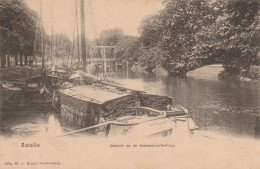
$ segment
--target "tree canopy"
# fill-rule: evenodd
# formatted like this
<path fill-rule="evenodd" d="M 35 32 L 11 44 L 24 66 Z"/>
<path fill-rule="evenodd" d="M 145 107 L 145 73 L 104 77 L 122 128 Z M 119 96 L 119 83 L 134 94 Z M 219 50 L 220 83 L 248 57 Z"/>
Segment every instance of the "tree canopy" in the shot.
<path fill-rule="evenodd" d="M 257 63 L 257 54 L 259 51 L 259 17 L 260 3 L 256 0 L 250 0 L 246 1 L 242 0 L 218 0 L 214 2 L 207 0 L 164 0 L 164 9 L 157 14 L 144 19 L 141 24 L 140 29 L 140 38 L 141 46 L 145 47 L 145 51 L 154 51 L 155 47 L 162 50 L 160 60 L 164 68 L 172 75 L 183 75 L 188 71 L 207 64 L 218 63 L 222 63 L 227 74 L 234 74 L 237 76 L 246 76 L 249 72 L 250 66 Z M 149 56 L 143 57 L 142 63 L 151 61 L 150 52 Z"/>
<path fill-rule="evenodd" d="M 109 29 L 101 32 L 99 39 L 97 39 L 97 44 L 100 45 L 112 46 L 116 45 L 119 41 L 120 39 L 124 34 L 122 30 L 118 28 L 112 28 L 114 29 Z"/>
<path fill-rule="evenodd" d="M 130 66 L 134 65 L 134 63 L 138 61 L 138 57 L 141 55 L 141 51 L 140 46 L 141 44 L 138 38 L 136 37 L 130 36 L 126 36 L 126 35 L 121 37 L 115 47 L 115 55 L 117 58 L 117 60 L 123 63 L 126 63 L 128 60 L 128 62 Z"/>
<path fill-rule="evenodd" d="M 3 1 L 0 1 L 0 11 L 1 15 L 0 22 L 0 28 L 3 35 L 3 39 L 7 42 L 4 49 L 8 52 L 11 52 L 16 49 L 20 52 L 26 50 L 26 47 L 30 46 L 34 46 L 30 44 L 33 42 L 35 33 L 37 16 L 36 13 L 29 9 L 27 5 L 20 0 L 7 0 Z M 14 39 L 18 40 L 16 41 L 19 45 L 18 46 L 12 43 Z"/>
<path fill-rule="evenodd" d="M 4 66 L 4 59 L 6 54 L 11 55 L 21 54 L 22 55 L 32 55 L 33 51 L 34 42 L 35 38 L 36 26 L 38 18 L 37 14 L 33 11 L 21 0 L 0 0 L 0 28 L 1 40 L 0 44 L 1 50 L 2 66 Z"/>

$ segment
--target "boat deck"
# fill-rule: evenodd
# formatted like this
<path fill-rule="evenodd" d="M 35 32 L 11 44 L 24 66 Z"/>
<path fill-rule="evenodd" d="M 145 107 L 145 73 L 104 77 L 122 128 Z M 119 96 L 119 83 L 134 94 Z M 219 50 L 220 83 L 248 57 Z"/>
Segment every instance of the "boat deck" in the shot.
<path fill-rule="evenodd" d="M 115 87 L 109 86 L 102 86 L 102 87 L 91 85 L 86 85 L 84 86 L 79 86 L 67 89 L 61 90 L 60 92 L 66 95 L 79 99 L 83 101 L 90 102 L 98 104 L 104 104 L 105 102 L 119 98 L 130 95 L 130 93 L 122 92 Z"/>

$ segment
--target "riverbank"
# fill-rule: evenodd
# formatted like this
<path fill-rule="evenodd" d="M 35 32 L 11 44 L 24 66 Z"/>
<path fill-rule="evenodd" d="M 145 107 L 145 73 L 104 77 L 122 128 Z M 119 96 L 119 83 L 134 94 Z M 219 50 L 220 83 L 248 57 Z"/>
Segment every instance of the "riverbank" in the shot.
<path fill-rule="evenodd" d="M 25 81 L 26 79 L 31 77 L 32 76 L 39 75 L 41 71 L 41 67 L 39 66 L 30 67 L 26 66 L 15 66 L 17 67 L 12 67 L 0 68 L 0 81 L 12 82 L 19 83 L 25 83 Z"/>
<path fill-rule="evenodd" d="M 18 66 L 14 67 L 0 68 L 0 93 L 1 91 L 0 98 L 0 114 L 3 115 L 7 112 L 19 111 L 20 108 L 25 106 L 26 105 L 28 106 L 30 104 L 26 104 L 26 95 L 25 90 L 21 90 L 25 88 L 25 80 L 30 77 L 32 76 L 39 75 L 41 71 L 41 67 L 35 67 L 31 68 L 27 66 Z"/>
<path fill-rule="evenodd" d="M 218 80 L 218 76 L 220 73 L 220 72 L 224 70 L 223 66 L 220 64 L 215 64 L 213 65 L 207 65 L 191 71 L 187 72 L 186 76 L 190 78 L 203 79 L 214 80 Z"/>
<path fill-rule="evenodd" d="M 6 108 L 10 109 L 11 108 L 12 109 L 23 103 L 24 98 L 24 91 L 21 90 L 25 87 L 25 80 L 30 77 L 32 76 L 39 75 L 41 71 L 41 67 L 35 67 L 31 68 L 27 66 L 17 66 L 15 67 L 0 68 L 0 89 L 1 93 L 0 98 L 0 109 Z"/>
<path fill-rule="evenodd" d="M 19 130 L 20 134 L 21 133 L 25 132 L 21 130 L 26 130 L 28 128 L 34 130 L 27 134 L 33 134 L 37 127 L 39 123 L 45 123 L 46 121 L 47 115 L 44 111 L 46 107 L 50 107 L 38 101 L 41 100 L 41 96 L 35 96 L 28 93 L 24 90 L 25 86 L 25 80 L 33 76 L 39 75 L 41 72 L 41 66 L 33 66 L 32 68 L 27 66 L 15 66 L 17 67 L 11 66 L 13 67 L 1 68 L 0 71 L 0 93 L 1 91 L 0 98 L 0 133 L 6 136 L 10 136 L 14 134 L 12 128 L 18 125 L 23 125 L 26 129 Z"/>
<path fill-rule="evenodd" d="M 250 72 L 249 74 L 253 77 L 247 78 L 249 77 L 236 77 L 238 76 L 233 77 L 229 77 L 229 75 L 225 75 L 221 74 L 224 70 L 223 66 L 220 64 L 215 64 L 211 65 L 207 65 L 191 71 L 187 72 L 186 77 L 200 79 L 214 80 L 218 80 L 220 77 L 221 79 L 220 74 L 224 80 L 225 79 L 235 79 L 243 81 L 259 81 L 260 75 L 260 66 L 252 66 L 249 72 Z"/>

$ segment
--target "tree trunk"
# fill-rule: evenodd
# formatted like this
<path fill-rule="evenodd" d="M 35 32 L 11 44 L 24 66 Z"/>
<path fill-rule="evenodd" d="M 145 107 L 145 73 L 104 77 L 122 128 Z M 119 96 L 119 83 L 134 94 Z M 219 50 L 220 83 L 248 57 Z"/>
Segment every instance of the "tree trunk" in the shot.
<path fill-rule="evenodd" d="M 23 66 L 23 55 L 20 55 L 20 66 Z"/>
<path fill-rule="evenodd" d="M 24 64 L 27 66 L 28 65 L 27 56 L 26 54 L 24 57 Z"/>
<path fill-rule="evenodd" d="M 10 67 L 10 55 L 7 55 L 7 59 L 8 67 Z"/>
<path fill-rule="evenodd" d="M 19 54 L 15 54 L 15 66 L 19 65 L 18 64 L 18 56 L 17 55 Z"/>
<path fill-rule="evenodd" d="M 6 57 L 7 56 L 3 55 L 1 57 L 1 67 L 5 68 L 6 61 Z"/>

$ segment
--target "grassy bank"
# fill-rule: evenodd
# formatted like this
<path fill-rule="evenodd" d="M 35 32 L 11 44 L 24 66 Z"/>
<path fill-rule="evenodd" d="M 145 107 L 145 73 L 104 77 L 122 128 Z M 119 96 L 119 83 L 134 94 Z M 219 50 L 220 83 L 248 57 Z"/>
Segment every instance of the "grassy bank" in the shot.
<path fill-rule="evenodd" d="M 219 79 L 232 79 L 244 81 L 259 81 L 260 77 L 260 66 L 251 66 L 251 68 L 248 74 L 242 75 L 237 75 L 237 74 L 233 76 L 227 73 L 226 72 L 221 64 L 216 64 L 212 65 L 207 65 L 191 71 L 187 72 L 186 76 L 191 78 L 202 79 L 218 80 Z"/>
<path fill-rule="evenodd" d="M 16 82 L 25 83 L 25 81 L 26 79 L 31 77 L 32 76 L 39 75 L 41 71 L 41 67 L 39 66 L 30 67 L 26 66 L 20 67 L 22 66 L 18 66 L 14 67 L 0 68 L 0 81 L 12 82 Z"/>
<path fill-rule="evenodd" d="M 224 70 L 224 69 L 221 64 L 216 64 L 212 65 L 207 65 L 197 69 L 187 72 L 186 76 L 191 78 L 204 79 L 218 80 L 218 76 L 220 73 L 220 72 Z"/>

